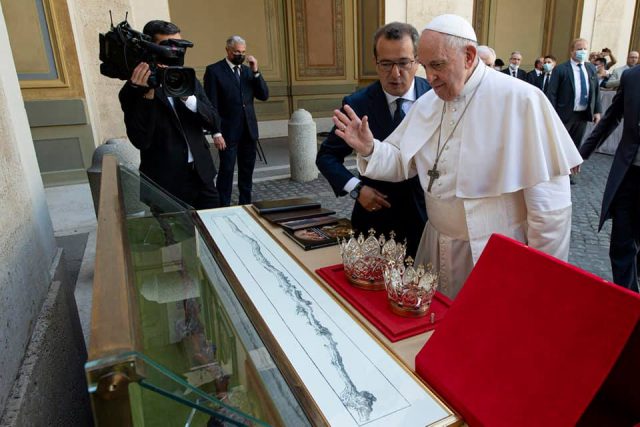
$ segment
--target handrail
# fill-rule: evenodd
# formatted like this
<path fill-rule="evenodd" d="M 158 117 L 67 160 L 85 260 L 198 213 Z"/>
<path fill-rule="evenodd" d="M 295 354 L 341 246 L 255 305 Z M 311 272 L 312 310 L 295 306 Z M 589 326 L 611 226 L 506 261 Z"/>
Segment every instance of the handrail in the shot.
<path fill-rule="evenodd" d="M 134 290 L 134 276 L 125 223 L 125 212 L 119 168 L 116 157 L 108 155 L 103 157 L 97 230 L 97 243 L 94 274 L 91 328 L 87 377 L 92 397 L 95 421 L 103 425 L 132 425 L 129 402 L 128 385 L 130 381 L 135 381 L 139 371 L 135 359 L 117 357 L 123 354 L 141 350 L 141 337 L 139 313 L 136 294 Z"/>

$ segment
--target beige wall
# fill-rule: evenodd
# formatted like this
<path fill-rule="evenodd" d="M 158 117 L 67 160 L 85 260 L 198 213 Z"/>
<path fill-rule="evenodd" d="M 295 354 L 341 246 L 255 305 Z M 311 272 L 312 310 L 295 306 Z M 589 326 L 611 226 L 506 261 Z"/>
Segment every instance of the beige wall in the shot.
<path fill-rule="evenodd" d="M 435 17 L 442 14 L 456 14 L 462 16 L 472 23 L 473 7 L 473 0 L 461 0 L 457 1 L 441 0 L 426 1 L 422 0 L 406 0 L 407 22 L 415 26 L 419 32 Z"/>
<path fill-rule="evenodd" d="M 488 39 L 488 45 L 492 46 L 496 52 L 498 58 L 502 58 L 506 65 L 511 53 L 516 50 L 522 52 L 522 58 L 521 68 L 527 71 L 532 69 L 536 58 L 544 54 L 542 51 L 544 31 L 546 0 L 529 0 L 525 2 L 497 0 L 493 0 L 491 3 Z M 522 19 L 525 15 L 528 19 Z"/>
<path fill-rule="evenodd" d="M 14 63 L 3 13 L 0 5 L 0 96 L 0 283 L 0 391 L 0 412 L 2 412 L 8 394 L 23 358 L 25 349 L 50 282 L 49 270 L 55 249 L 52 228 L 26 114 Z"/>
<path fill-rule="evenodd" d="M 605 47 L 610 48 L 618 60 L 619 65 L 625 64 L 627 54 L 630 49 L 629 44 L 632 29 L 633 19 L 636 1 L 632 0 L 584 0 L 584 11 L 581 28 L 580 36 L 590 41 L 591 51 L 599 51 Z"/>
<path fill-rule="evenodd" d="M 110 138 L 125 136 L 125 131 L 122 114 L 117 96 L 123 82 L 116 79 L 112 79 L 102 76 L 99 71 L 99 49 L 98 34 L 108 31 L 110 24 L 109 11 L 111 9 L 115 25 L 125 18 L 125 13 L 129 12 L 128 21 L 134 29 L 141 31 L 145 23 L 151 19 L 169 19 L 168 5 L 167 1 L 137 0 L 112 0 L 106 8 L 104 1 L 98 0 L 67 0 L 73 27 L 87 100 L 87 105 L 91 122 L 93 126 L 94 140 L 98 146 Z"/>

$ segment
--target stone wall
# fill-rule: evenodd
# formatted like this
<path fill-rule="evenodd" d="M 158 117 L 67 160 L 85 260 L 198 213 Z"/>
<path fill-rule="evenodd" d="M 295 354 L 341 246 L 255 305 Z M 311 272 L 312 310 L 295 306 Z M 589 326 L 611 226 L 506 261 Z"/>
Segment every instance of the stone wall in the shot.
<path fill-rule="evenodd" d="M 5 401 L 15 379 L 37 317 L 47 293 L 51 279 L 49 270 L 55 251 L 52 226 L 45 200 L 45 196 L 14 64 L 3 14 L 0 7 L 0 70 L 0 201 L 0 289 L 0 377 L 0 408 L 4 407 Z"/>
<path fill-rule="evenodd" d="M 590 51 L 599 51 L 606 46 L 611 49 L 618 62 L 614 68 L 625 64 L 628 51 L 631 34 L 636 1 L 628 0 L 610 0 L 606 1 L 590 0 L 585 0 L 580 36 L 590 41 Z"/>

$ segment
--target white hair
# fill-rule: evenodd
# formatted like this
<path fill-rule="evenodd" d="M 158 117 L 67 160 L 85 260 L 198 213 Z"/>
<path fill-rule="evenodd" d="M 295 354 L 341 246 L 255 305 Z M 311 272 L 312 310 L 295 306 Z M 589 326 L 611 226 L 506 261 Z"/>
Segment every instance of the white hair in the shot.
<path fill-rule="evenodd" d="M 480 45 L 476 48 L 479 56 L 485 55 L 489 57 L 491 63 L 494 64 L 497 56 L 494 49 L 486 45 Z"/>
<path fill-rule="evenodd" d="M 234 36 L 229 37 L 226 42 L 226 47 L 230 48 L 234 48 L 232 47 L 237 44 L 246 45 L 246 41 L 241 37 L 237 35 L 232 35 Z"/>
<path fill-rule="evenodd" d="M 443 33 L 445 40 L 446 45 L 451 48 L 458 50 L 461 50 L 465 48 L 470 45 L 477 48 L 478 44 L 474 41 L 466 38 L 461 37 Z"/>

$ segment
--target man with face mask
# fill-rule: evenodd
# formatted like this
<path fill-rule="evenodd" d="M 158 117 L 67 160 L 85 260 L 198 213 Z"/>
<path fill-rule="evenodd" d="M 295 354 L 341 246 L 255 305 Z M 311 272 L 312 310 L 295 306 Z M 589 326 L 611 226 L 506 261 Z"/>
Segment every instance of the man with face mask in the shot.
<path fill-rule="evenodd" d="M 133 71 L 130 79 L 118 94 L 124 115 L 127 134 L 132 144 L 140 150 L 140 171 L 158 185 L 182 201 L 198 209 L 213 208 L 219 205 L 218 193 L 214 183 L 215 169 L 208 145 L 202 132 L 203 128 L 217 133 L 219 129 L 219 120 L 216 112 L 209 102 L 199 82 L 196 79 L 195 94 L 184 98 L 168 97 L 163 87 L 150 88 L 148 82 L 151 71 L 147 63 L 141 62 Z M 154 19 L 145 25 L 143 32 L 152 38 L 155 43 L 162 44 L 171 39 L 181 39 L 180 29 L 173 23 Z M 160 201 L 150 193 L 148 186 L 142 185 L 140 197 L 154 209 L 159 207 Z"/>
<path fill-rule="evenodd" d="M 527 76 L 527 72 L 519 68 L 522 60 L 522 54 L 518 51 L 512 52 L 509 61 L 509 67 L 501 71 L 504 73 L 510 75 L 524 81 L 528 81 Z"/>
<path fill-rule="evenodd" d="M 551 103 L 554 107 L 569 133 L 576 147 L 579 147 L 584 136 L 588 122 L 592 121 L 597 124 L 601 115 L 601 107 L 597 72 L 594 66 L 587 61 L 589 45 L 587 40 L 579 38 L 570 43 L 571 59 L 557 66 L 553 73 L 546 93 Z"/>
<path fill-rule="evenodd" d="M 461 288 L 492 233 L 504 234 L 561 259 L 567 260 L 571 225 L 570 169 L 582 161 L 566 130 L 542 92 L 529 84 L 493 71 L 478 59 L 476 34 L 469 22 L 457 15 L 442 15 L 433 19 L 423 30 L 417 55 L 433 89 L 417 100 L 405 119 L 384 141 L 375 140 L 369 126 L 369 116 L 360 117 L 348 106 L 334 112 L 335 133 L 357 151 L 359 172 L 371 178 L 397 181 L 418 175 L 423 187 L 429 219 L 416 256 L 417 263 L 431 263 L 439 273 L 440 290 L 453 299 Z M 501 94 L 501 104 L 492 103 L 495 93 Z"/>
<path fill-rule="evenodd" d="M 269 98 L 268 87 L 258 67 L 257 59 L 253 56 L 246 56 L 246 41 L 236 34 L 226 41 L 227 57 L 218 62 L 207 66 L 204 77 L 204 89 L 212 104 L 218 110 L 221 121 L 221 130 L 213 135 L 214 145 L 219 150 L 220 162 L 217 184 L 221 206 L 230 206 L 233 178 L 236 160 L 238 164 L 238 176 L 239 204 L 251 204 L 252 177 L 255 164 L 257 143 L 259 136 L 254 104 L 254 97 L 264 102 Z M 243 65 L 245 58 L 249 65 Z"/>
<path fill-rule="evenodd" d="M 542 85 L 541 89 L 546 95 L 550 80 L 557 61 L 555 56 L 551 55 L 546 55 L 543 60 L 543 74 Z"/>

